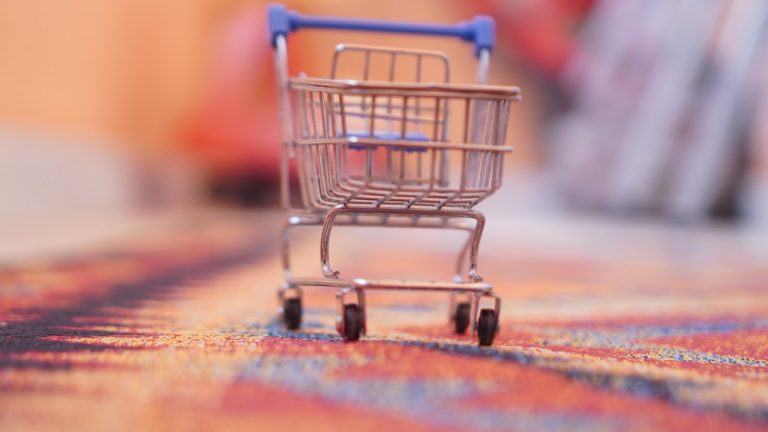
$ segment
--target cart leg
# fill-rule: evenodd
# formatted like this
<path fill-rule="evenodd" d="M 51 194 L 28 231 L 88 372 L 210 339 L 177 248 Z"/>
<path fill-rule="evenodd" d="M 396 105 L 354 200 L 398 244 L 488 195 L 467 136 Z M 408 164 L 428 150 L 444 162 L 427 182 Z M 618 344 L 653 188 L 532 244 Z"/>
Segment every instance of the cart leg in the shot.
<path fill-rule="evenodd" d="M 366 305 L 365 294 L 363 289 L 357 289 L 357 296 L 358 306 L 359 306 L 362 319 L 362 335 L 367 335 L 367 320 Z"/>
<path fill-rule="evenodd" d="M 449 324 L 453 325 L 455 333 L 461 335 L 465 334 L 472 320 L 471 311 L 471 296 L 464 292 L 451 292 L 450 297 L 451 297 L 449 313 Z"/>
<path fill-rule="evenodd" d="M 491 292 L 483 294 L 479 297 L 478 302 L 478 311 L 483 309 L 480 304 L 481 298 L 489 298 L 493 300 L 493 309 L 498 319 L 501 315 L 501 306 L 502 302 L 501 298 L 497 295 L 496 295 Z M 498 327 L 496 332 L 498 335 Z"/>
<path fill-rule="evenodd" d="M 469 279 L 475 282 L 482 282 L 482 277 L 477 273 L 479 249 L 480 242 L 485 223 L 485 217 L 482 213 L 475 211 L 468 211 L 463 215 L 469 218 L 475 219 L 476 223 L 475 228 L 473 232 L 469 258 L 469 272 L 468 270 Z"/>
<path fill-rule="evenodd" d="M 300 327 L 303 313 L 302 310 L 302 291 L 300 286 L 293 284 L 284 284 L 278 291 L 278 299 L 280 306 L 279 314 L 280 314 L 287 328 L 294 331 Z"/>
<path fill-rule="evenodd" d="M 290 264 L 290 229 L 296 225 L 291 223 L 290 219 L 283 227 L 281 231 L 282 249 L 281 258 L 284 278 L 289 279 L 293 276 L 292 275 Z"/>
<path fill-rule="evenodd" d="M 337 311 L 336 316 L 336 326 L 337 332 L 341 335 L 343 335 L 345 330 L 344 325 L 344 295 L 349 292 L 349 288 L 341 288 L 336 294 Z"/>
<path fill-rule="evenodd" d="M 501 299 L 498 295 L 493 295 L 494 301 L 494 305 L 496 313 L 497 320 L 496 334 L 498 334 L 500 330 L 500 326 L 501 308 Z"/>
<path fill-rule="evenodd" d="M 339 275 L 339 272 L 331 269 L 329 259 L 329 246 L 331 231 L 335 220 L 338 215 L 349 210 L 345 208 L 334 208 L 326 214 L 321 235 L 321 255 L 322 271 L 325 277 L 337 279 Z"/>
<path fill-rule="evenodd" d="M 303 311 L 301 286 L 292 282 L 293 277 L 290 265 L 290 230 L 295 227 L 299 226 L 314 225 L 318 224 L 319 219 L 315 220 L 293 216 L 288 218 L 281 231 L 281 253 L 283 272 L 286 283 L 279 289 L 277 294 L 280 307 L 279 313 L 288 329 L 295 330 L 301 326 Z"/>
<path fill-rule="evenodd" d="M 336 295 L 337 303 L 336 329 L 345 341 L 357 341 L 359 337 L 365 334 L 365 312 L 364 314 L 365 300 L 363 290 L 354 290 L 357 294 L 357 303 L 346 304 L 344 300 L 344 296 L 352 291 L 352 288 L 345 287 L 339 290 Z"/>
<path fill-rule="evenodd" d="M 479 247 L 485 223 L 485 217 L 482 213 L 471 210 L 460 211 L 448 210 L 441 210 L 438 216 L 432 210 L 404 209 L 382 209 L 378 208 L 362 209 L 342 207 L 336 207 L 327 213 L 323 222 L 320 251 L 323 276 L 330 278 L 337 279 L 340 273 L 331 267 L 329 254 L 331 233 L 336 218 L 342 213 L 365 214 L 394 215 L 427 217 L 460 218 L 468 218 L 476 221 L 468 244 L 469 262 L 468 279 L 474 282 L 482 282 L 482 278 L 477 271 Z M 456 266 L 463 266 L 463 250 Z"/>
<path fill-rule="evenodd" d="M 481 297 L 488 297 L 494 299 L 493 308 L 480 308 L 479 318 L 477 324 L 477 338 L 479 346 L 491 346 L 495 338 L 499 331 L 500 325 L 501 299 L 497 296 L 491 293 L 486 293 Z"/>
<path fill-rule="evenodd" d="M 476 336 L 477 330 L 477 324 L 479 316 L 479 305 L 480 295 L 475 293 L 470 296 L 470 306 L 471 328 L 471 333 L 473 337 Z"/>

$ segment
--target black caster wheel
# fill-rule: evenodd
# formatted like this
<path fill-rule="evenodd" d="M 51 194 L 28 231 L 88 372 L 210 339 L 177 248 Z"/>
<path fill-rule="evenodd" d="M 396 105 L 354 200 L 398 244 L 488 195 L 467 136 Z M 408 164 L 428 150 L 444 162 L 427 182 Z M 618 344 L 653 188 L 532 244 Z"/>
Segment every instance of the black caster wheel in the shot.
<path fill-rule="evenodd" d="M 363 331 L 363 319 L 362 312 L 357 304 L 348 304 L 344 306 L 344 331 L 342 335 L 345 341 L 358 341 Z"/>
<path fill-rule="evenodd" d="M 458 303 L 454 312 L 455 334 L 465 334 L 469 326 L 470 322 L 470 313 L 471 307 L 469 303 Z"/>
<path fill-rule="evenodd" d="M 481 309 L 480 315 L 477 328 L 478 336 L 478 342 L 479 346 L 488 346 L 492 345 L 494 339 L 498 328 L 498 318 L 494 309 Z"/>
<path fill-rule="evenodd" d="M 302 303 L 300 298 L 290 298 L 283 301 L 283 318 L 287 328 L 290 330 L 295 330 L 300 327 L 302 318 Z"/>

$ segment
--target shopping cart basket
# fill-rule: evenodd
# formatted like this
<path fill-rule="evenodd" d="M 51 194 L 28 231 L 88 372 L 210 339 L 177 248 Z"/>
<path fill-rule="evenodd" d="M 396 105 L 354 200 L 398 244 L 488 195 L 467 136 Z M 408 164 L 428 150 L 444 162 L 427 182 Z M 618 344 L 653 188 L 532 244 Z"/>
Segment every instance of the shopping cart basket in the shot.
<path fill-rule="evenodd" d="M 504 144 L 510 105 L 521 98 L 519 88 L 484 85 L 495 34 L 491 17 L 481 17 L 456 25 L 428 25 L 301 16 L 278 5 L 269 6 L 270 39 L 275 51 L 282 133 L 281 198 L 290 215 L 283 231 L 283 265 L 286 283 L 278 292 L 284 321 L 289 329 L 298 329 L 302 316 L 302 288 L 310 285 L 337 289 L 337 329 L 345 340 L 354 341 L 366 333 L 366 290 L 427 290 L 451 292 L 450 318 L 457 333 L 465 333 L 470 326 L 480 345 L 491 345 L 497 332 L 501 302 L 477 271 L 478 249 L 486 218 L 472 208 L 501 186 L 504 153 L 512 150 Z M 332 230 L 337 225 L 455 229 L 468 231 L 468 239 L 458 255 L 454 280 L 421 282 L 399 280 L 345 279 L 330 265 L 329 246 Z M 287 35 L 302 28 L 317 28 L 450 36 L 474 43 L 477 60 L 477 85 L 451 85 L 449 62 L 444 54 L 433 51 L 340 44 L 334 54 L 331 78 L 289 77 L 287 61 Z M 289 230 L 295 226 L 322 226 L 320 255 L 323 277 L 297 277 L 291 272 Z M 340 63 L 355 56 L 362 66 L 354 80 L 342 79 Z M 292 199 L 289 179 L 292 165 L 297 175 L 301 200 Z M 488 299 L 491 307 L 480 307 Z M 386 63 L 374 65 L 374 59 Z"/>

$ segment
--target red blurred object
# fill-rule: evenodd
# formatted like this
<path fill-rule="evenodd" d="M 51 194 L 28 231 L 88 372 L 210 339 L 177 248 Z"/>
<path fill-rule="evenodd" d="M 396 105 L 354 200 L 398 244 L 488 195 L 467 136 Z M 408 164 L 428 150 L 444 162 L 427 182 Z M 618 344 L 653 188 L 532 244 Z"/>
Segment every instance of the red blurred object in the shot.
<path fill-rule="evenodd" d="M 553 80 L 558 77 L 571 53 L 577 48 L 574 29 L 583 19 L 595 3 L 594 0 L 480 0 L 473 3 L 475 12 L 492 15 L 497 21 L 497 33 L 501 48 L 510 48 L 532 68 Z"/>
<path fill-rule="evenodd" d="M 264 179 L 278 179 L 279 141 L 279 120 L 274 106 L 275 96 L 271 49 L 266 42 L 266 22 L 262 7 L 242 10 L 224 26 L 221 38 L 217 47 L 210 87 L 201 108 L 194 117 L 189 133 L 193 153 L 213 177 L 258 177 Z"/>

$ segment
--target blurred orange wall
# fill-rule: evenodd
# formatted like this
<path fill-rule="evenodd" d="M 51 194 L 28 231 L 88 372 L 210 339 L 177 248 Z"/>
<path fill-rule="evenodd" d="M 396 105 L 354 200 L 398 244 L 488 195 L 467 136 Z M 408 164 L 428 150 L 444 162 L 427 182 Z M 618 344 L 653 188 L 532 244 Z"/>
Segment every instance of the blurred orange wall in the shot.
<path fill-rule="evenodd" d="M 267 1 L 222 0 L 3 0 L 0 6 L 0 125 L 20 125 L 58 134 L 90 138 L 84 141 L 114 146 L 148 157 L 185 151 L 183 130 L 205 96 L 214 48 L 223 21 L 244 6 L 262 8 Z M 349 0 L 308 1 L 286 1 L 289 7 L 303 13 L 436 22 L 454 22 L 465 19 L 473 13 L 472 3 L 453 0 L 390 0 L 385 2 Z M 294 59 L 295 70 L 303 70 L 323 76 L 327 74 L 332 45 L 350 36 L 331 32 L 318 31 L 295 35 L 291 40 L 292 47 L 304 48 Z M 456 59 L 471 59 L 471 50 L 454 42 L 429 39 L 429 48 L 445 50 Z M 356 41 L 412 46 L 413 39 L 398 37 L 384 39 L 376 35 L 354 35 Z M 466 82 L 473 79 L 472 63 L 456 64 L 454 78 Z M 498 70 L 492 82 L 516 85 L 514 77 L 498 76 Z"/>
<path fill-rule="evenodd" d="M 27 126 L 70 135 L 106 138 L 103 142 L 121 142 L 130 147 L 138 146 L 143 151 L 162 150 L 171 144 L 174 127 L 197 97 L 204 78 L 204 62 L 212 25 L 211 14 L 213 1 L 163 0 L 66 0 L 56 1 L 32 0 L 7 0 L 0 3 L 0 119 L 5 124 Z"/>

